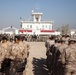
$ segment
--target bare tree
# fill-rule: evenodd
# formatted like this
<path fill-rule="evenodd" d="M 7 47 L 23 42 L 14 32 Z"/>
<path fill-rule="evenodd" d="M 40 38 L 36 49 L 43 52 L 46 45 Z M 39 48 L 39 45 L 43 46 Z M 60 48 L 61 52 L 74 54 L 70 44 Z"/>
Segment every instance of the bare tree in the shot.
<path fill-rule="evenodd" d="M 61 28 L 61 33 L 64 35 L 69 34 L 70 31 L 69 24 L 65 25 L 64 24 Z"/>

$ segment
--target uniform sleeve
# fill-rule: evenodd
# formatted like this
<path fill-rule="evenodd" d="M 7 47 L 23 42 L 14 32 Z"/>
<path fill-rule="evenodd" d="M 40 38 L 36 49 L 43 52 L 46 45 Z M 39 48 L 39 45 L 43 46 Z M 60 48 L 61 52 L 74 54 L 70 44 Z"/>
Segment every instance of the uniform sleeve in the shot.
<path fill-rule="evenodd" d="M 0 64 L 4 59 L 6 54 L 0 47 Z"/>
<path fill-rule="evenodd" d="M 62 64 L 65 64 L 65 50 L 64 50 L 61 56 L 61 60 Z"/>
<path fill-rule="evenodd" d="M 25 46 L 23 52 L 23 57 L 24 59 L 27 58 L 27 48 Z"/>

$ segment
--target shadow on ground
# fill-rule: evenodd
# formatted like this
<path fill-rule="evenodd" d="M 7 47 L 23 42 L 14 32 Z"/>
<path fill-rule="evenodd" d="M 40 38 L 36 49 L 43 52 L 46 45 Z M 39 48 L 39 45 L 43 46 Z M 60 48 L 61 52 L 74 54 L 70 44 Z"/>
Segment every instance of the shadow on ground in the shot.
<path fill-rule="evenodd" d="M 48 72 L 47 65 L 46 67 L 45 61 L 46 63 L 45 59 L 41 58 L 42 59 L 33 58 L 32 65 L 33 63 L 33 71 L 34 75 L 49 75 Z"/>

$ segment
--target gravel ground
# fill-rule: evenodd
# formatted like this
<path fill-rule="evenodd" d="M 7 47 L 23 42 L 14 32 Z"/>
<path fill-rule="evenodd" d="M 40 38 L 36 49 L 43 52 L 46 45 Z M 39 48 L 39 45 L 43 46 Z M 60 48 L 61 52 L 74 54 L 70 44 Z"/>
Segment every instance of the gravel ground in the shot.
<path fill-rule="evenodd" d="M 26 69 L 26 71 L 24 71 L 24 75 L 48 75 L 48 71 L 45 64 L 46 56 L 46 52 L 45 43 L 43 42 L 29 42 L 30 46 L 31 47 L 29 51 L 30 53 L 28 58 L 28 62 L 26 63 L 28 63 Z"/>

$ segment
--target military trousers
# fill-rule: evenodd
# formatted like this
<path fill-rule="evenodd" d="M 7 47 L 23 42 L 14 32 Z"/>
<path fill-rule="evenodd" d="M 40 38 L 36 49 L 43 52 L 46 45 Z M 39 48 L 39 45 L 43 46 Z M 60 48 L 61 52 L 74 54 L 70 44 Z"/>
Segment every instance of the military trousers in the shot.
<path fill-rule="evenodd" d="M 65 71 L 65 75 L 76 75 L 76 67 L 75 69 L 76 66 L 72 65 L 66 65 Z"/>
<path fill-rule="evenodd" d="M 25 70 L 25 62 L 23 62 L 20 60 L 13 60 L 11 63 L 10 73 L 12 73 L 12 75 L 23 75 L 23 71 Z"/>

